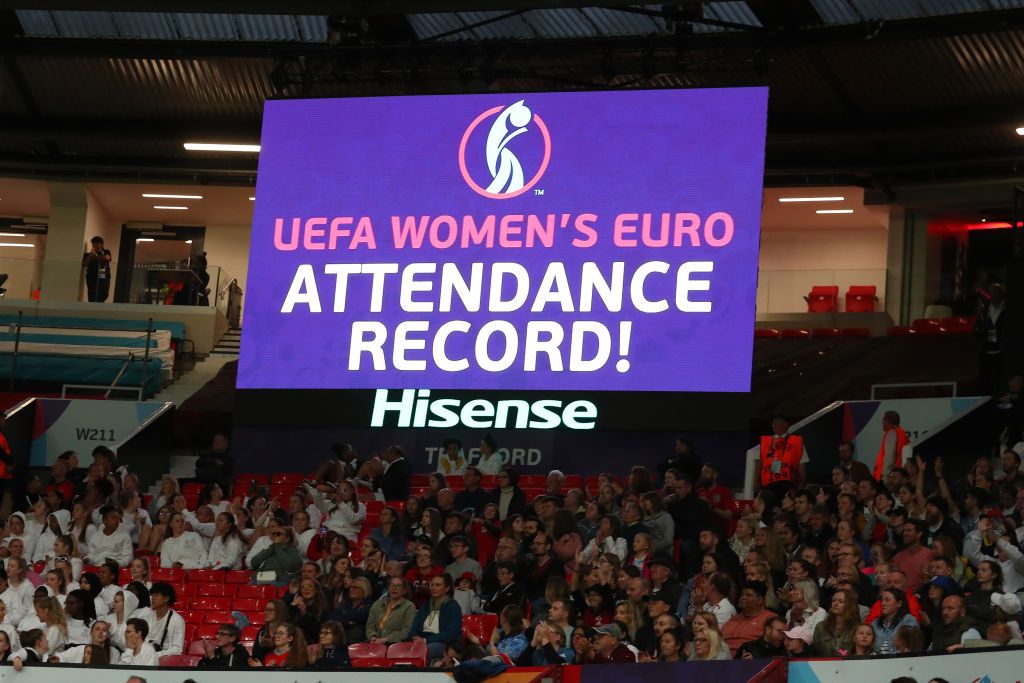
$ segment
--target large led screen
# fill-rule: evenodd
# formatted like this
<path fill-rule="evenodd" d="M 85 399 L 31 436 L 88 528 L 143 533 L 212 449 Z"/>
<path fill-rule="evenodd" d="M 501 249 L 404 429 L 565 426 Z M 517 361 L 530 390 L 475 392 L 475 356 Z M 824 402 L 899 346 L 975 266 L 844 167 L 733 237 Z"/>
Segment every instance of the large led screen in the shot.
<path fill-rule="evenodd" d="M 749 392 L 762 187 L 767 89 L 735 89 L 513 94 L 269 101 L 265 107 L 238 384 L 243 389 L 417 389 L 530 391 Z"/>

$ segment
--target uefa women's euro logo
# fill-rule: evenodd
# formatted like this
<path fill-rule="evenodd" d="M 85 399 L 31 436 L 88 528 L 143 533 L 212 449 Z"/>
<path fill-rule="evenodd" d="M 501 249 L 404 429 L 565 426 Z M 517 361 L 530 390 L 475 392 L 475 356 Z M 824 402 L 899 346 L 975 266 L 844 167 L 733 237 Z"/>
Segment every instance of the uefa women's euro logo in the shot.
<path fill-rule="evenodd" d="M 551 143 L 549 132 L 541 117 L 533 113 L 522 99 L 506 107 L 498 106 L 483 112 L 469 125 L 462 137 L 459 148 L 459 167 L 465 181 L 477 194 L 494 199 L 507 199 L 516 197 L 532 189 L 544 174 L 550 161 Z M 480 125 L 493 117 L 485 138 L 482 133 L 485 127 Z M 529 171 L 534 171 L 527 181 Z M 483 181 L 477 182 L 476 177 Z"/>

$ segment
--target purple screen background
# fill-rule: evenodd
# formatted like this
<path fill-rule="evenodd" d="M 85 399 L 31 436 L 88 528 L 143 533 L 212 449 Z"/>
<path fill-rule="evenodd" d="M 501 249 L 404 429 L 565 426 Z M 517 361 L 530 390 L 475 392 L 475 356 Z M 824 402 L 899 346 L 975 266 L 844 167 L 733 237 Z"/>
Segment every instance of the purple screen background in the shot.
<path fill-rule="evenodd" d="M 762 192 L 767 88 L 730 89 L 476 95 L 268 101 L 265 108 L 238 380 L 238 388 L 293 389 L 415 388 L 749 392 Z M 333 313 L 334 277 L 322 275 L 325 263 L 434 262 L 515 261 L 529 269 L 532 282 L 538 284 L 549 261 L 564 261 L 571 281 L 575 263 L 626 261 L 627 282 L 623 312 L 610 314 L 597 304 L 591 313 L 564 313 L 552 304 L 542 313 L 531 313 L 528 306 L 511 313 L 405 313 L 398 304 L 399 276 L 389 276 L 382 313 L 368 313 L 369 275 L 349 279 L 347 312 Z M 475 330 L 491 319 L 510 320 L 522 334 L 528 320 L 555 320 L 564 323 L 566 370 L 552 373 L 541 355 L 536 372 L 523 372 L 521 358 L 503 373 L 484 372 L 472 362 L 472 335 L 462 349 L 452 343 L 468 335 L 450 336 L 451 351 L 468 350 L 472 368 L 459 373 L 443 372 L 432 365 L 429 334 L 426 351 L 408 354 L 429 361 L 425 372 L 347 368 L 350 325 L 353 320 L 379 320 L 391 331 L 405 319 L 430 320 L 432 332 L 449 319 L 468 320 Z M 534 189 L 513 199 L 484 198 L 468 188 L 458 168 L 458 143 L 470 122 L 488 108 L 510 105 L 520 99 L 545 121 L 552 140 L 551 164 Z M 390 216 L 474 215 L 549 214 L 597 213 L 598 244 L 585 250 L 571 246 L 572 229 L 557 231 L 554 248 L 487 248 L 393 249 Z M 621 213 L 660 213 L 689 212 L 705 217 L 722 210 L 735 219 L 734 239 L 725 247 L 617 248 L 612 242 L 613 219 Z M 694 276 L 711 281 L 711 292 L 693 292 L 691 300 L 714 302 L 712 313 L 638 313 L 628 302 L 628 275 L 637 264 L 650 261 L 714 261 L 714 273 Z M 335 251 L 278 251 L 274 245 L 274 220 L 317 216 L 370 216 L 378 248 L 349 250 L 344 239 Z M 612 329 L 612 358 L 600 371 L 568 372 L 568 329 L 573 320 L 598 320 Z M 302 304 L 289 314 L 279 313 L 299 263 L 313 264 L 324 312 L 311 314 Z M 629 373 L 616 371 L 618 321 L 633 320 Z M 466 155 L 476 182 L 486 186 L 482 137 L 475 134 Z M 523 135 L 517 151 L 528 182 L 537 167 L 540 150 Z M 648 280 L 648 299 L 660 294 L 672 301 L 671 275 Z M 436 301 L 436 290 L 418 298 Z"/>

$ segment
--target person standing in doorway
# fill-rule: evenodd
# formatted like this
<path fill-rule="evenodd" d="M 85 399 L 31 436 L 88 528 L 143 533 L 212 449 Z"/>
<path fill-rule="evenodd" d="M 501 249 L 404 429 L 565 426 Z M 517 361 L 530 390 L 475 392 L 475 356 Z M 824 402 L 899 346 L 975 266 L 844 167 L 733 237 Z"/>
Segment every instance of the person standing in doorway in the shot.
<path fill-rule="evenodd" d="M 99 236 L 95 236 L 90 240 L 91 250 L 83 256 L 83 266 L 85 270 L 89 302 L 105 302 L 108 296 L 110 285 L 110 273 L 111 251 L 104 249 L 104 239 Z"/>

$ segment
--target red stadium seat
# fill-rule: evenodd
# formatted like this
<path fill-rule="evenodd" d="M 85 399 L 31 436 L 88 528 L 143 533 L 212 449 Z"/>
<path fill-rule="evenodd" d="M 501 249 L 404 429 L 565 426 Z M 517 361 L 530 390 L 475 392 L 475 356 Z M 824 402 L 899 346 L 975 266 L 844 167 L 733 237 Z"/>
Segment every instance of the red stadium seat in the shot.
<path fill-rule="evenodd" d="M 874 312 L 877 305 L 876 286 L 869 286 L 851 285 L 845 295 L 845 312 Z"/>
<path fill-rule="evenodd" d="M 565 476 L 564 486 L 567 488 L 582 488 L 583 484 L 583 479 L 581 475 L 570 474 Z"/>
<path fill-rule="evenodd" d="M 189 644 L 186 654 L 193 655 L 205 656 L 205 648 L 204 643 L 208 641 L 200 640 L 192 640 Z"/>
<path fill-rule="evenodd" d="M 949 334 L 965 334 L 973 332 L 973 326 L 955 319 L 952 320 L 940 322 L 940 329 L 942 333 Z"/>
<path fill-rule="evenodd" d="M 192 492 L 190 493 L 184 493 L 182 494 L 186 501 L 186 505 L 189 510 L 195 510 L 198 505 L 198 493 Z"/>
<path fill-rule="evenodd" d="M 181 488 L 181 493 L 186 496 L 191 494 L 197 496 L 201 492 L 205 485 L 200 483 L 186 483 Z"/>
<path fill-rule="evenodd" d="M 429 475 L 425 474 L 412 474 L 410 478 L 410 487 L 425 487 L 429 485 Z"/>
<path fill-rule="evenodd" d="M 243 611 L 246 617 L 252 625 L 261 626 L 266 623 L 266 614 L 261 610 L 255 610 L 251 611 Z"/>
<path fill-rule="evenodd" d="M 260 628 L 259 626 L 252 625 L 244 628 L 242 632 L 241 641 L 253 642 L 257 639 Z"/>
<path fill-rule="evenodd" d="M 392 662 L 386 658 L 381 657 L 379 658 L 366 658 L 352 659 L 351 661 L 353 668 L 389 668 Z"/>
<path fill-rule="evenodd" d="M 498 483 L 497 475 L 486 474 L 481 476 L 480 487 L 487 489 L 492 489 L 497 487 Z"/>
<path fill-rule="evenodd" d="M 865 338 L 871 336 L 871 332 L 870 328 L 842 328 L 842 337 L 847 338 Z"/>
<path fill-rule="evenodd" d="M 227 597 L 200 597 L 191 602 L 192 609 L 208 611 L 212 610 L 223 611 L 232 609 L 232 599 Z"/>
<path fill-rule="evenodd" d="M 462 629 L 464 633 L 471 633 L 476 635 L 482 643 L 488 643 L 494 630 L 498 627 L 498 616 L 495 614 L 480 614 L 478 615 L 464 615 L 462 622 Z"/>
<path fill-rule="evenodd" d="M 159 658 L 159 665 L 162 667 L 184 667 L 191 668 L 197 666 L 202 657 L 194 655 L 166 655 Z"/>
<path fill-rule="evenodd" d="M 909 336 L 916 335 L 917 331 L 913 327 L 905 326 L 895 326 L 889 329 L 889 336 Z"/>
<path fill-rule="evenodd" d="M 374 513 L 379 514 L 386 505 L 386 501 L 372 500 L 365 503 L 367 513 Z"/>
<path fill-rule="evenodd" d="M 813 286 L 810 293 L 804 297 L 807 302 L 809 313 L 829 313 L 837 311 L 838 297 L 838 286 L 831 285 L 827 286 Z"/>
<path fill-rule="evenodd" d="M 921 318 L 913 321 L 912 326 L 911 327 L 919 334 L 939 334 L 941 331 L 940 323 L 939 319 L 927 318 Z"/>
<path fill-rule="evenodd" d="M 289 473 L 278 473 L 273 475 L 270 480 L 270 485 L 279 485 L 286 484 L 295 487 L 303 483 L 303 481 L 309 478 L 307 474 L 291 472 Z"/>
<path fill-rule="evenodd" d="M 400 514 L 404 509 L 405 505 L 405 501 L 385 501 L 387 507 L 391 507 L 396 509 Z"/>
<path fill-rule="evenodd" d="M 272 585 L 240 585 L 237 587 L 236 598 L 251 598 L 259 600 L 261 604 L 276 597 L 276 587 Z"/>
<path fill-rule="evenodd" d="M 82 573 L 89 573 L 98 574 L 99 567 L 94 565 L 83 565 L 82 569 Z"/>
<path fill-rule="evenodd" d="M 219 625 L 224 624 L 236 624 L 236 619 L 227 611 L 217 611 L 215 612 L 205 612 L 204 624 L 215 624 Z"/>
<path fill-rule="evenodd" d="M 230 601 L 230 608 L 233 609 L 244 612 L 252 612 L 261 611 L 264 605 L 264 601 L 253 598 L 236 598 L 232 601 Z"/>
<path fill-rule="evenodd" d="M 197 594 L 200 586 L 205 585 L 218 585 L 216 584 L 202 584 L 194 582 L 189 582 L 181 585 L 181 590 L 176 592 L 178 596 L 195 597 Z"/>
<path fill-rule="evenodd" d="M 452 489 L 454 491 L 460 491 L 465 489 L 464 475 L 446 475 L 445 480 L 448 488 Z"/>
<path fill-rule="evenodd" d="M 815 328 L 811 330 L 811 336 L 814 338 L 835 338 L 841 336 L 842 332 L 839 328 Z"/>
<path fill-rule="evenodd" d="M 388 647 L 387 654 L 387 658 L 392 666 L 399 664 L 410 664 L 421 668 L 425 668 L 427 663 L 427 646 L 425 642 L 397 642 Z"/>
<path fill-rule="evenodd" d="M 754 330 L 754 338 L 779 338 L 781 332 L 777 329 L 771 328 L 758 328 Z"/>
<path fill-rule="evenodd" d="M 198 583 L 197 586 L 196 595 L 199 597 L 233 597 L 235 594 L 236 585 L 230 584 Z"/>
<path fill-rule="evenodd" d="M 190 624 L 186 623 L 185 632 L 185 641 L 190 642 L 196 639 L 198 627 L 194 624 Z"/>
<path fill-rule="evenodd" d="M 199 626 L 197 632 L 197 637 L 200 639 L 216 639 L 220 624 L 210 623 L 206 623 Z"/>
<path fill-rule="evenodd" d="M 785 329 L 781 331 L 781 338 L 786 339 L 801 339 L 810 338 L 811 334 L 810 330 L 804 329 Z"/>
<path fill-rule="evenodd" d="M 363 523 L 363 528 L 367 533 L 367 535 L 376 527 L 380 524 L 380 513 L 370 513 L 368 512 Z"/>
<path fill-rule="evenodd" d="M 247 584 L 251 582 L 253 576 L 253 572 L 248 570 L 229 570 L 225 572 L 225 582 L 232 584 Z"/>
<path fill-rule="evenodd" d="M 289 484 L 279 484 L 270 486 L 270 496 L 279 500 L 283 504 L 296 492 L 297 488 L 295 485 Z"/>
<path fill-rule="evenodd" d="M 373 643 L 365 642 L 363 643 L 354 643 L 348 646 L 348 654 L 351 659 L 377 657 L 387 657 L 387 645 L 383 643 Z"/>
<path fill-rule="evenodd" d="M 126 567 L 119 570 L 118 580 L 118 584 L 122 586 L 128 583 L 132 580 L 130 570 L 130 569 Z M 36 573 L 41 573 L 41 569 L 36 569 Z"/>
<path fill-rule="evenodd" d="M 187 624 L 193 624 L 198 625 L 203 623 L 203 613 L 200 611 L 188 609 L 184 609 L 180 610 L 176 610 L 178 613 Z"/>
<path fill-rule="evenodd" d="M 546 487 L 547 476 L 535 474 L 533 475 L 521 475 L 519 479 L 519 486 L 525 488 L 536 488 L 545 489 Z"/>

